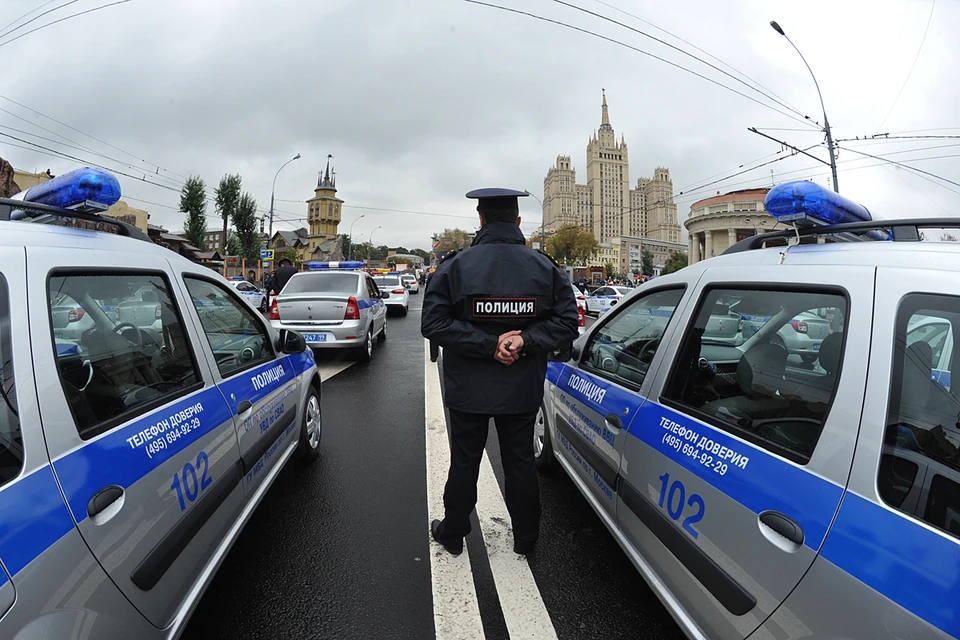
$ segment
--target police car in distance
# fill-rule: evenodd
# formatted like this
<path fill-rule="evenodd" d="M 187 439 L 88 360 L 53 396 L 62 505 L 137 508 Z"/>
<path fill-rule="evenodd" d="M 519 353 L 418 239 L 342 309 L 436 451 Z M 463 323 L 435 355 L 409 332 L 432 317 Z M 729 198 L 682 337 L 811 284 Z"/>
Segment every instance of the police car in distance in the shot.
<path fill-rule="evenodd" d="M 155 244 L 132 225 L 98 215 L 121 197 L 116 178 L 97 169 L 82 169 L 59 176 L 10 200 L 0 200 L 0 561 L 0 639 L 113 640 L 119 638 L 178 638 L 200 597 L 258 503 L 291 457 L 309 461 L 318 456 L 322 425 L 320 406 L 321 383 L 311 352 L 297 332 L 273 329 L 221 276 Z M 117 234 L 75 227 L 83 222 L 116 228 Z M 75 226 L 43 224 L 70 218 Z M 84 327 L 82 331 L 64 331 L 70 325 Z"/>
<path fill-rule="evenodd" d="M 232 280 L 231 284 L 240 294 L 245 299 L 255 308 L 265 314 L 268 310 L 268 298 L 267 293 L 255 285 L 245 280 Z"/>
<path fill-rule="evenodd" d="M 960 367 L 960 351 L 952 348 L 960 330 L 960 244 L 920 242 L 919 229 L 959 228 L 960 219 L 874 221 L 863 207 L 811 182 L 780 184 L 767 195 L 766 211 L 796 227 L 747 239 L 712 258 L 646 284 L 598 320 L 568 353 L 550 362 L 534 445 L 540 469 L 562 466 L 689 638 L 718 640 L 860 640 L 960 637 L 960 393 L 951 388 L 952 369 Z M 765 309 L 759 325 L 740 345 L 711 341 L 705 331 L 718 301 L 731 308 Z M 828 320 L 814 368 L 791 356 L 779 333 L 812 316 Z M 797 237 L 799 244 L 762 247 Z M 671 310 L 666 323 L 652 311 Z M 834 242 L 803 244 L 820 236 Z"/>
<path fill-rule="evenodd" d="M 400 315 L 404 316 L 408 313 L 410 294 L 410 285 L 404 282 L 401 275 L 396 272 L 390 272 L 388 273 L 378 274 L 373 277 L 374 282 L 382 293 L 383 298 L 388 309 L 391 308 L 395 309 Z"/>
<path fill-rule="evenodd" d="M 293 330 L 301 333 L 308 346 L 314 349 L 349 349 L 361 361 L 368 362 L 372 358 L 374 341 L 385 342 L 387 338 L 387 310 L 383 299 L 387 294 L 379 289 L 374 278 L 362 270 L 364 265 L 361 261 L 325 262 L 316 261 L 307 263 L 308 271 L 294 274 L 271 304 L 269 319 L 274 328 Z"/>
<path fill-rule="evenodd" d="M 595 290 L 586 297 L 586 313 L 590 314 L 599 315 L 607 311 L 618 303 L 622 298 L 630 293 L 633 289 L 622 286 L 603 286 Z"/>

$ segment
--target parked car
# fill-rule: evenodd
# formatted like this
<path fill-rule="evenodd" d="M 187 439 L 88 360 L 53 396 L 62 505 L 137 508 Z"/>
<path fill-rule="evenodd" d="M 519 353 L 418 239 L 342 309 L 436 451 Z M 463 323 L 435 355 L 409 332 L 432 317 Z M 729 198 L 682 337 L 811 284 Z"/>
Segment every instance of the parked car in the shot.
<path fill-rule="evenodd" d="M 388 308 L 394 309 L 401 315 L 406 316 L 408 314 L 410 292 L 401 279 L 400 275 L 395 275 L 386 274 L 374 277 L 374 281 L 378 287 L 383 293 L 383 299 Z"/>
<path fill-rule="evenodd" d="M 410 293 L 415 295 L 419 293 L 419 283 L 415 275 L 411 274 L 402 274 L 400 277 L 401 280 L 408 289 Z"/>
<path fill-rule="evenodd" d="M 253 307 L 264 313 L 268 311 L 269 305 L 268 296 L 266 292 L 255 285 L 247 281 L 232 281 L 231 284 Z"/>

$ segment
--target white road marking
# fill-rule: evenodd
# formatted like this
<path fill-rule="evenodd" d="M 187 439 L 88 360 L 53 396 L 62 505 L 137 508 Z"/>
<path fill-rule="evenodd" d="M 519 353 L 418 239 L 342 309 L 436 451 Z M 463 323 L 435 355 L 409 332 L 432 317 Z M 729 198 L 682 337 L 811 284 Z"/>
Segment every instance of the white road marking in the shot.
<path fill-rule="evenodd" d="M 483 457 L 478 484 L 478 501 L 476 509 L 499 599 L 511 640 L 556 640 L 557 635 L 526 558 L 513 552 L 513 535 L 508 512 L 498 483 L 488 456 Z"/>
<path fill-rule="evenodd" d="M 433 604 L 436 635 L 437 640 L 484 640 L 484 635 L 469 557 L 466 551 L 458 556 L 454 557 L 431 539 L 430 546 Z M 428 519 L 442 519 L 443 509 L 442 495 L 449 465 L 449 448 L 442 396 L 436 365 L 430 362 L 428 342 L 424 342 L 425 386 L 426 462 L 428 509 Z M 429 536 L 429 521 L 424 524 L 424 533 Z"/>
<path fill-rule="evenodd" d="M 327 362 L 317 363 L 317 367 L 321 378 L 321 383 L 331 378 L 357 363 L 347 360 L 349 361 L 333 362 Z"/>

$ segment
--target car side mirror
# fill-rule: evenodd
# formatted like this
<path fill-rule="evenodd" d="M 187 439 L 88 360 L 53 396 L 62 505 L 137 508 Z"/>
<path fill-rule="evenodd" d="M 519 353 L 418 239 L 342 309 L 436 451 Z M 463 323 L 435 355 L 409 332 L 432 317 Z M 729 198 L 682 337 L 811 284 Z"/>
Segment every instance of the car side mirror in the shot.
<path fill-rule="evenodd" d="M 573 344 L 568 347 L 556 350 L 548 354 L 547 361 L 556 362 L 567 362 L 571 360 L 575 360 L 579 357 L 580 349 L 578 345 Z"/>
<path fill-rule="evenodd" d="M 286 354 L 298 354 L 304 352 L 307 347 L 305 340 L 301 334 L 295 331 L 280 328 L 279 335 L 280 351 Z"/>

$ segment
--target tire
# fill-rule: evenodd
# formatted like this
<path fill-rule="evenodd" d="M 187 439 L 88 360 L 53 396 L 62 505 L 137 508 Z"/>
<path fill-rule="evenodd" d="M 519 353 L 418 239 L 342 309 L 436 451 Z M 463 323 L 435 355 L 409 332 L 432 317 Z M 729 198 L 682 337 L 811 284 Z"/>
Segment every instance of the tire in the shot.
<path fill-rule="evenodd" d="M 408 307 L 405 306 L 400 308 L 399 313 L 401 317 L 406 316 L 408 313 Z"/>
<path fill-rule="evenodd" d="M 819 358 L 818 354 L 809 354 L 803 353 L 805 354 L 800 354 L 801 360 L 806 364 L 814 364 Z"/>
<path fill-rule="evenodd" d="M 265 295 L 262 299 L 259 309 L 261 313 L 265 313 L 268 311 L 268 307 L 267 298 Z"/>
<path fill-rule="evenodd" d="M 373 345 L 372 330 L 368 330 L 365 336 L 364 345 L 356 349 L 355 352 L 356 359 L 360 362 L 369 362 L 372 358 Z"/>
<path fill-rule="evenodd" d="M 387 338 L 387 323 L 385 322 L 383 327 L 378 337 L 378 343 L 382 343 L 386 342 Z"/>
<path fill-rule="evenodd" d="M 319 456 L 319 452 L 322 433 L 322 416 L 319 393 L 315 387 L 311 385 L 307 398 L 301 427 L 300 442 L 295 454 L 299 462 L 308 463 L 315 461 Z"/>
<path fill-rule="evenodd" d="M 542 473 L 548 473 L 557 468 L 558 464 L 553 449 L 549 431 L 546 419 L 546 410 L 542 403 L 535 419 L 533 441 L 534 458 L 537 469 Z"/>

